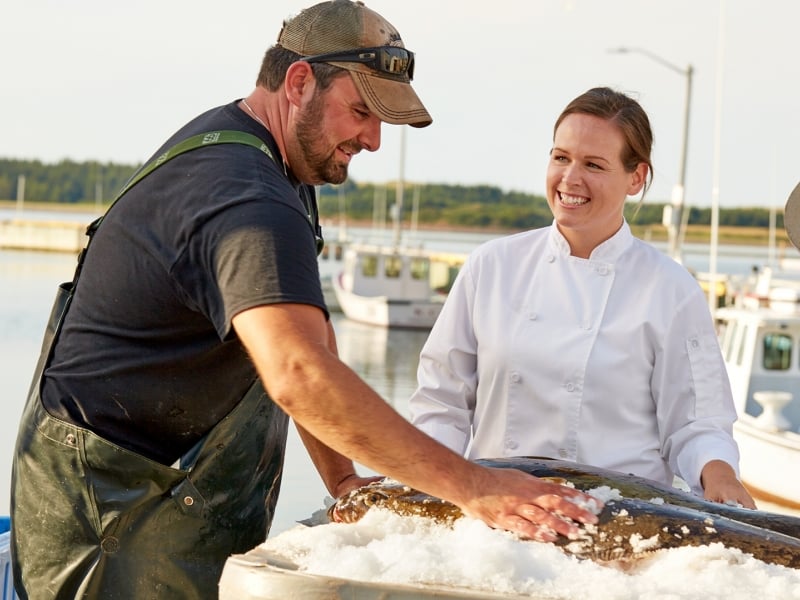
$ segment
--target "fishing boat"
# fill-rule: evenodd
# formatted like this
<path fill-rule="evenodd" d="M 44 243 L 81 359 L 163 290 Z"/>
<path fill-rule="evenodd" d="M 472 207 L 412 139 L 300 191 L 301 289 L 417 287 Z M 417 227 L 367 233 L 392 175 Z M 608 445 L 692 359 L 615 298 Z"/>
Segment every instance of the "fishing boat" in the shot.
<path fill-rule="evenodd" d="M 732 389 L 738 416 L 733 432 L 740 449 L 740 467 L 742 481 L 755 498 L 793 509 L 800 509 L 800 479 L 791 475 L 793 466 L 800 464 L 800 382 L 800 307 L 798 290 L 792 287 L 772 287 L 759 297 L 757 305 L 752 304 L 753 297 L 715 311 L 721 346 Z"/>
<path fill-rule="evenodd" d="M 348 319 L 373 325 L 394 328 L 431 329 L 441 310 L 445 299 L 460 267 L 466 259 L 466 255 L 450 253 L 430 252 L 419 246 L 413 246 L 403 243 L 401 223 L 404 191 L 405 126 L 401 130 L 400 175 L 397 182 L 395 203 L 391 211 L 394 224 L 394 240 L 389 243 L 351 243 L 346 245 L 342 270 L 330 280 L 339 307 Z M 419 208 L 419 187 L 415 191 L 411 220 L 415 230 Z"/>
<path fill-rule="evenodd" d="M 339 306 L 346 317 L 359 322 L 386 327 L 430 329 L 440 312 L 449 289 L 466 256 L 459 254 L 429 252 L 421 248 L 392 245 L 368 244 L 349 244 L 345 250 L 342 270 L 333 278 L 331 283 Z"/>

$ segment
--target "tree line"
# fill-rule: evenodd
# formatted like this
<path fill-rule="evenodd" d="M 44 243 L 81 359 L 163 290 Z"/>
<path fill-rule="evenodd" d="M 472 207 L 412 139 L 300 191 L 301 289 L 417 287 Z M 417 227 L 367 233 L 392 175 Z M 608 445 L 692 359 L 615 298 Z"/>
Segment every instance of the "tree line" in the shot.
<path fill-rule="evenodd" d="M 500 230 L 522 230 L 550 225 L 553 218 L 544 196 L 513 191 L 505 191 L 495 186 L 483 185 L 466 186 L 443 184 L 406 184 L 402 188 L 402 220 L 407 223 L 414 212 L 419 225 L 437 225 L 458 228 L 488 228 Z M 397 182 L 383 184 L 359 183 L 349 180 L 338 186 L 326 185 L 319 189 L 319 201 L 320 213 L 331 218 L 343 213 L 346 218 L 362 221 L 391 220 L 392 206 L 398 204 Z M 719 226 L 765 228 L 770 226 L 770 209 L 761 207 L 719 208 Z M 631 201 L 626 204 L 625 217 L 633 226 L 661 225 L 665 203 L 647 201 Z M 710 226 L 712 216 L 710 207 L 688 207 L 687 224 Z M 776 213 L 776 227 L 783 229 L 783 212 Z"/>
<path fill-rule="evenodd" d="M 442 226 L 457 228 L 487 228 L 501 230 L 522 230 L 548 225 L 553 221 L 544 196 L 500 189 L 489 185 L 474 185 L 468 186 L 432 183 L 420 184 L 405 183 L 402 189 L 402 222 L 408 222 L 413 212 L 419 225 Z M 61 161 L 52 165 L 38 161 L 0 159 L 0 200 L 16 200 L 20 181 L 24 176 L 24 200 L 65 205 L 89 203 L 106 205 L 112 200 L 139 166 L 113 163 Z M 351 179 L 338 186 L 325 185 L 318 189 L 320 213 L 330 219 L 340 216 L 357 221 L 391 220 L 398 203 L 398 182 L 381 184 L 359 183 Z M 751 207 L 747 208 L 719 208 L 719 226 L 769 228 L 770 212 L 767 208 Z M 642 203 L 629 202 L 625 210 L 627 220 L 633 225 L 655 225 L 661 223 L 665 203 L 646 201 Z M 711 208 L 689 207 L 688 223 L 694 225 L 711 225 Z M 783 228 L 783 214 L 779 211 L 776 217 L 776 227 Z"/>

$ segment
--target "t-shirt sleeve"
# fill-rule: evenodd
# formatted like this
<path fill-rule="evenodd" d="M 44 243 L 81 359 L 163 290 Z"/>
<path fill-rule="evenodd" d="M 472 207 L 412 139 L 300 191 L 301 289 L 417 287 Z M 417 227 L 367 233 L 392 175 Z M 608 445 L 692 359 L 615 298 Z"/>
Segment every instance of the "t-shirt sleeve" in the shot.
<path fill-rule="evenodd" d="M 255 306 L 282 303 L 298 303 L 314 305 L 326 312 L 326 307 L 321 289 L 314 231 L 307 217 L 294 207 L 280 201 L 253 201 L 243 203 L 222 211 L 198 229 L 188 244 L 187 255 L 190 259 L 175 265 L 181 272 L 176 275 L 193 305 L 210 319 L 221 339 L 227 339 L 231 333 L 231 319 L 240 312 Z"/>

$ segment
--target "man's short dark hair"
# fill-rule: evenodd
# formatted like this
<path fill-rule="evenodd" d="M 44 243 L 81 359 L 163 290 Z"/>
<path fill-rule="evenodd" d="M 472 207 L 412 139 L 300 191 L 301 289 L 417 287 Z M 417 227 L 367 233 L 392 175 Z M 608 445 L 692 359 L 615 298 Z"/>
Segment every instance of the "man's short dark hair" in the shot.
<path fill-rule="evenodd" d="M 287 50 L 278 44 L 269 48 L 265 53 L 256 83 L 265 87 L 270 91 L 275 92 L 283 85 L 287 71 L 290 65 L 304 58 L 300 54 Z M 318 91 L 323 91 L 329 87 L 335 79 L 347 73 L 344 69 L 325 63 L 313 63 L 311 65 L 318 87 Z"/>

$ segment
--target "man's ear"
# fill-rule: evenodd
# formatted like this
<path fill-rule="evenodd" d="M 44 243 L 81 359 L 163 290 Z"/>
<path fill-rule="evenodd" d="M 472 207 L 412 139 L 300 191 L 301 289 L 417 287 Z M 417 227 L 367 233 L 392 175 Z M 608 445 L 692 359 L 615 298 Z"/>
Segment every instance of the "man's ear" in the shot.
<path fill-rule="evenodd" d="M 300 107 L 303 103 L 304 98 L 307 100 L 314 91 L 316 83 L 311 65 L 303 61 L 298 61 L 291 64 L 287 71 L 284 83 L 284 88 L 289 102 L 295 106 Z"/>

